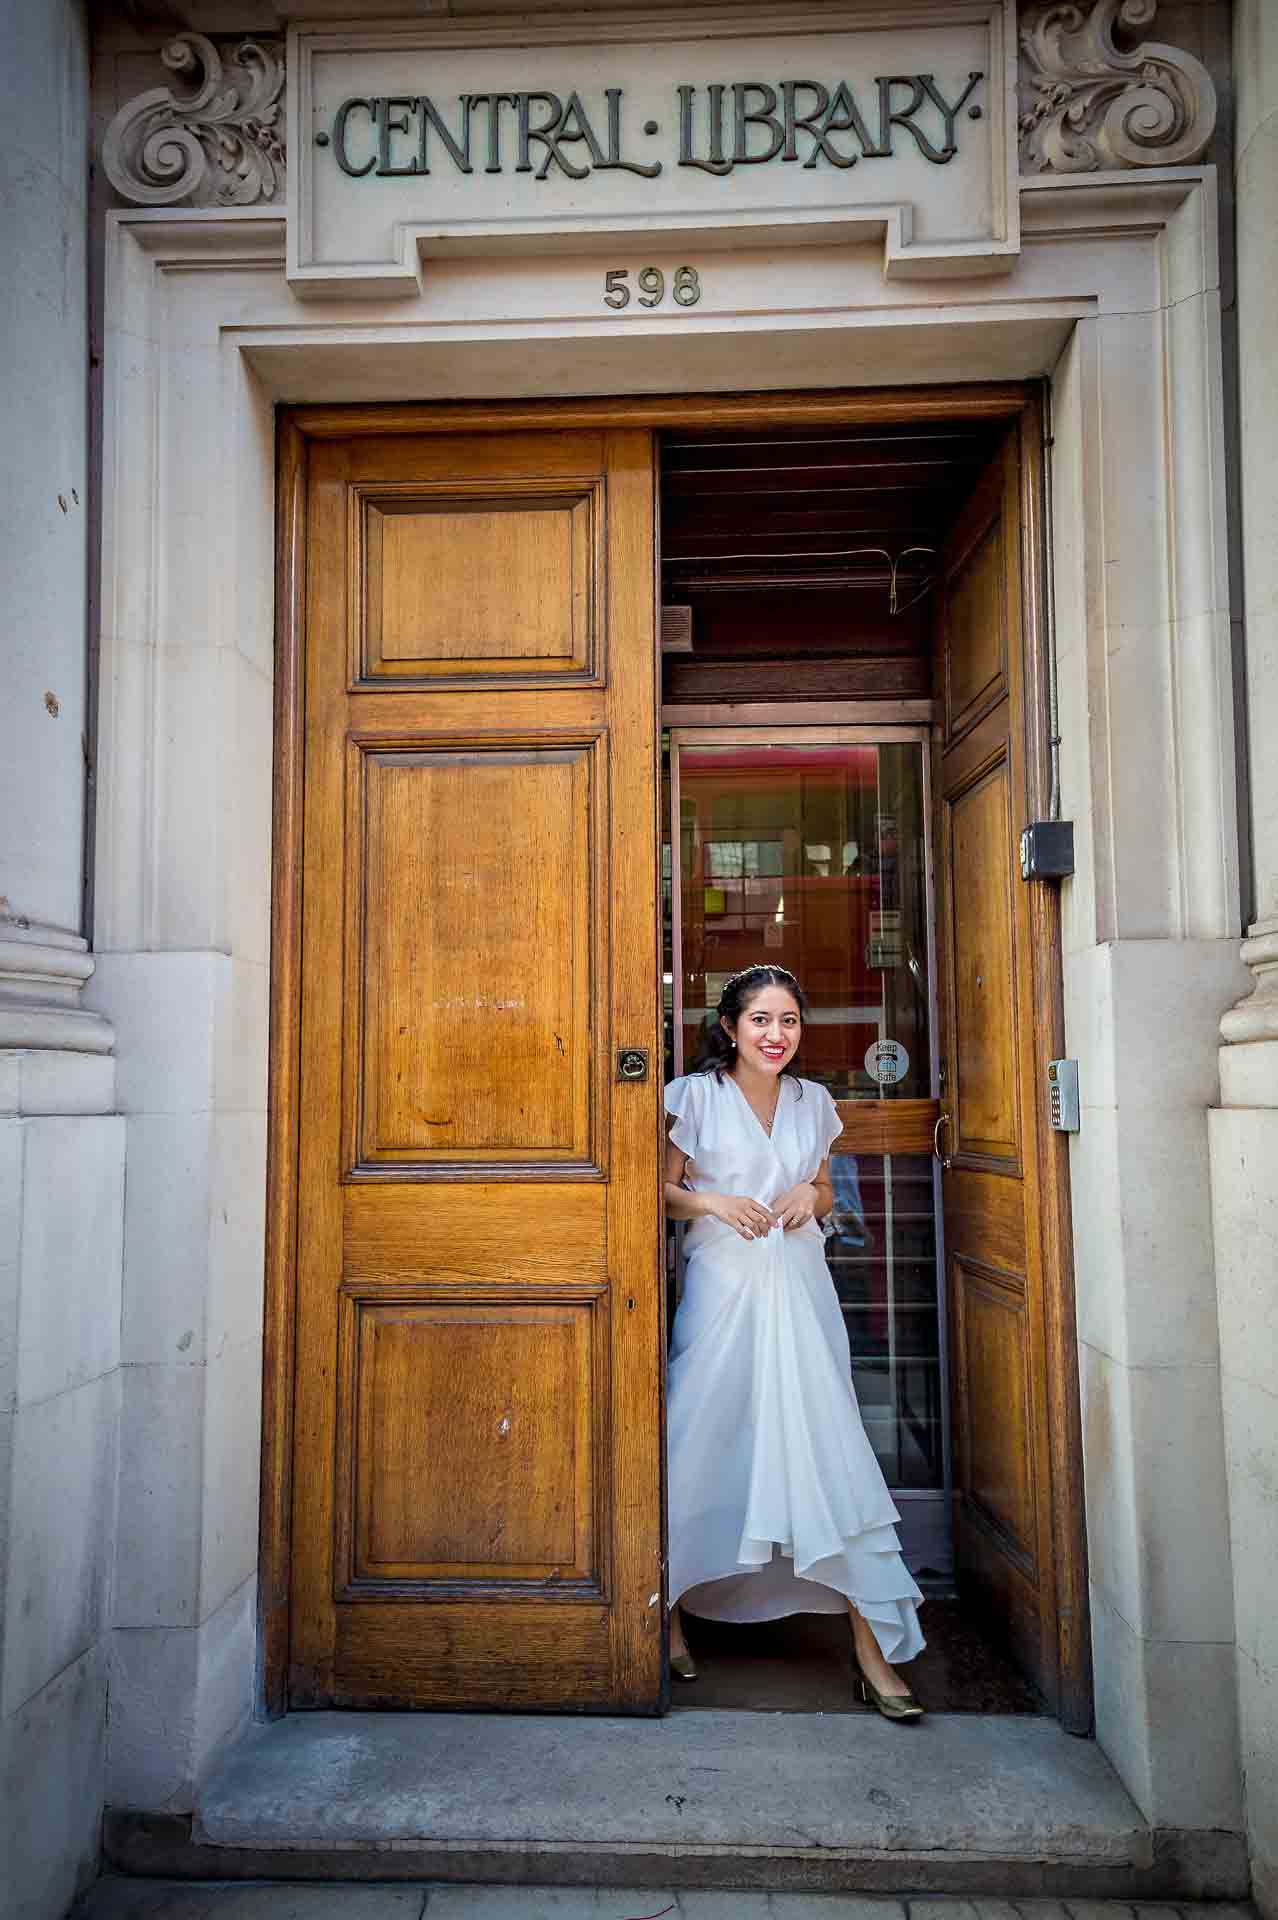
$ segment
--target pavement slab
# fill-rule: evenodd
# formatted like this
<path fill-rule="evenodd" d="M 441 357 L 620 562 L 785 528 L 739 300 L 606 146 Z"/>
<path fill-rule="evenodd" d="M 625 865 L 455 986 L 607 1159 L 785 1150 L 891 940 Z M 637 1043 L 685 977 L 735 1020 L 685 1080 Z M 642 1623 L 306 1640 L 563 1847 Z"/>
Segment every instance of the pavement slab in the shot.
<path fill-rule="evenodd" d="M 606 1852 L 705 1852 L 927 1856 L 1122 1865 L 1147 1863 L 1150 1843 L 1146 1824 L 1096 1744 L 1066 1735 L 1050 1718 L 939 1714 L 905 1727 L 866 1717 L 688 1711 L 662 1719 L 308 1712 L 254 1728 L 213 1774 L 199 1797 L 192 1837 L 215 1847 L 265 1850 L 422 1849 Z"/>
<path fill-rule="evenodd" d="M 108 1876 L 99 1881 L 78 1909 L 74 1920 L 1077 1920 L 1076 1904 L 1042 1899 L 906 1899 L 852 1895 L 717 1891 L 428 1884 L 391 1886 L 332 1884 L 314 1886 L 147 1881 Z M 1257 1920 L 1253 1910 L 1243 1905 L 1218 1903 L 1166 1904 L 1084 1901 L 1089 1920 Z"/>

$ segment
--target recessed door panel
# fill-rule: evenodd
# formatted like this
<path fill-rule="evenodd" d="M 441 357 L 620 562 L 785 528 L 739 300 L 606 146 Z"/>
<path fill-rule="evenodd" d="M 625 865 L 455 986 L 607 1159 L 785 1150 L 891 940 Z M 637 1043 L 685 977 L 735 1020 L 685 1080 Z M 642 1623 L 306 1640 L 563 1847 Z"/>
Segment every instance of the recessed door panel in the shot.
<path fill-rule="evenodd" d="M 1001 518 L 996 516 L 980 531 L 959 565 L 952 567 L 942 587 L 941 605 L 949 642 L 944 660 L 945 720 L 947 745 L 951 743 L 1008 693 L 1008 605 L 1006 595 L 1006 534 Z"/>
<path fill-rule="evenodd" d="M 293 1704 L 656 1710 L 661 1697 L 661 1398 L 658 1084 L 614 1081 L 616 1052 L 658 1045 L 656 641 L 652 446 L 646 432 L 397 435 L 312 442 L 307 471 L 304 778 L 290 1686 Z"/>
<path fill-rule="evenodd" d="M 1024 1279 L 959 1257 L 952 1262 L 953 1293 L 960 1340 L 959 1362 L 967 1384 L 964 1405 L 968 1497 L 979 1508 L 985 1521 L 1002 1534 L 1005 1546 L 1029 1574 L 1035 1570 L 1037 1539 L 1032 1439 L 1029 1423 L 1029 1363 Z M 999 1408 L 999 1419 L 973 1417 L 976 1408 Z"/>
<path fill-rule="evenodd" d="M 396 492 L 359 488 L 353 496 L 361 598 L 363 675 L 384 681 L 431 677 L 581 674 L 589 669 L 596 647 L 601 579 L 601 491 L 599 485 L 538 486 L 514 479 L 506 485 L 482 480 Z"/>
<path fill-rule="evenodd" d="M 606 1516 L 597 1510 L 596 1453 L 608 1443 L 601 1291 L 593 1297 L 542 1301 L 451 1298 L 386 1299 L 366 1293 L 343 1302 L 343 1385 L 338 1434 L 346 1465 L 339 1491 L 338 1534 L 346 1545 L 347 1593 L 456 1591 L 479 1585 L 537 1596 L 549 1584 L 603 1596 L 600 1547 L 607 1539 Z"/>
<path fill-rule="evenodd" d="M 354 1166 L 567 1162 L 587 1164 L 598 1114 L 591 1110 L 589 1017 L 600 990 L 591 964 L 602 943 L 591 932 L 602 911 L 603 866 L 592 807 L 597 741 L 559 746 L 548 740 L 527 746 L 357 751 L 349 893 L 357 996 L 345 1081 L 358 1111 Z"/>
<path fill-rule="evenodd" d="M 994 1162 L 1014 1168 L 1019 1162 L 1018 1092 L 1015 1053 L 1017 990 L 1011 897 L 1012 875 L 1002 856 L 1009 843 L 1010 772 L 1005 753 L 969 784 L 951 793 L 948 805 L 948 848 L 952 877 L 949 924 L 955 996 L 953 1085 L 956 1159 L 961 1163 Z"/>

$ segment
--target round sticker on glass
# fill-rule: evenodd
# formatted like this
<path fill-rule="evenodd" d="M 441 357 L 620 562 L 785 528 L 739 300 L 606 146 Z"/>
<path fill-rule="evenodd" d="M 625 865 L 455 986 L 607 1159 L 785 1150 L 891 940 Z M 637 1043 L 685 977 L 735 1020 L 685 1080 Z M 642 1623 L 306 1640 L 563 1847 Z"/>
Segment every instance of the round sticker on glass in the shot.
<path fill-rule="evenodd" d="M 877 1085 L 892 1085 L 903 1079 L 909 1069 L 909 1054 L 901 1043 L 888 1039 L 873 1042 L 865 1053 L 864 1060 L 866 1072 Z"/>

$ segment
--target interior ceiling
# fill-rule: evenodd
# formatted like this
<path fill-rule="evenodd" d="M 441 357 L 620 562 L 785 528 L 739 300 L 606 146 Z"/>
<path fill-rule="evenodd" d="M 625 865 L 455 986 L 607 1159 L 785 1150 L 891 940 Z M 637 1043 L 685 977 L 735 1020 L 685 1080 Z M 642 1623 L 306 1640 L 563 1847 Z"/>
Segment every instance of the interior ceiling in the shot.
<path fill-rule="evenodd" d="M 890 587 L 895 564 L 898 595 L 904 602 L 933 571 L 933 557 L 999 439 L 1006 423 L 947 422 L 687 436 L 671 433 L 663 439 L 661 537 L 664 600 L 669 604 L 734 590 Z"/>

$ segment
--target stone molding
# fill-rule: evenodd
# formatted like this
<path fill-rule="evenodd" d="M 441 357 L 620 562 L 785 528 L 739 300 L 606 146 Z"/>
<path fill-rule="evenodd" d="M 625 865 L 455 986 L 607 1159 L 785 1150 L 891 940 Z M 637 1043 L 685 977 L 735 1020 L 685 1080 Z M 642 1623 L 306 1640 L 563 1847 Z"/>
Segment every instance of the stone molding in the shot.
<path fill-rule="evenodd" d="M 1220 1029 L 1223 1041 L 1230 1044 L 1272 1040 L 1278 1042 L 1278 917 L 1253 924 L 1240 950 L 1241 958 L 1257 977 L 1254 992 L 1230 1009 L 1222 1017 Z"/>
<path fill-rule="evenodd" d="M 96 965 L 85 940 L 50 927 L 0 921 L 0 1048 L 71 1050 L 99 1054 L 111 1053 L 115 1041 L 112 1025 L 105 1017 L 79 1005 L 79 996 Z"/>
<path fill-rule="evenodd" d="M 1143 41 L 1124 49 L 1114 38 L 1152 24 L 1159 0 L 1034 0 L 1019 16 L 1019 159 L 1023 174 L 1087 172 L 1192 163 L 1202 155 L 1216 124 L 1216 93 L 1208 71 L 1192 54 L 1163 42 Z M 284 127 L 285 50 L 282 40 L 243 39 L 219 49 L 208 35 L 184 30 L 164 45 L 159 59 L 188 89 L 162 86 L 146 90 L 121 106 L 103 138 L 102 165 L 117 194 L 134 205 L 244 206 L 283 199 L 286 170 Z"/>
<path fill-rule="evenodd" d="M 1200 157 L 1216 127 L 1216 91 L 1206 68 L 1191 54 L 1161 42 L 1143 41 L 1125 50 L 1116 43 L 1116 30 L 1131 32 L 1152 24 L 1158 0 L 1094 0 L 1090 7 L 1067 0 L 1038 0 L 1021 12 L 1018 29 L 1020 162 L 1023 173 L 1071 173 L 1188 164 Z"/>
<path fill-rule="evenodd" d="M 164 86 L 146 90 L 120 108 L 103 139 L 102 164 L 111 184 L 126 201 L 145 206 L 166 206 L 180 201 L 209 206 L 241 206 L 280 198 L 286 172 L 282 97 L 286 75 L 283 42 L 247 38 L 220 53 L 208 36 L 187 30 L 166 43 L 160 57 L 169 71 L 190 84 L 187 92 Z"/>

